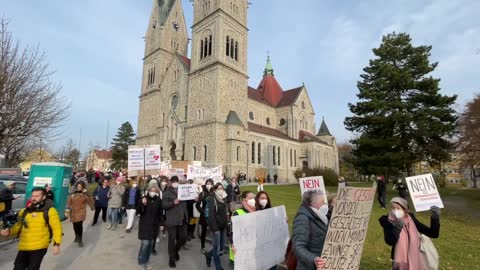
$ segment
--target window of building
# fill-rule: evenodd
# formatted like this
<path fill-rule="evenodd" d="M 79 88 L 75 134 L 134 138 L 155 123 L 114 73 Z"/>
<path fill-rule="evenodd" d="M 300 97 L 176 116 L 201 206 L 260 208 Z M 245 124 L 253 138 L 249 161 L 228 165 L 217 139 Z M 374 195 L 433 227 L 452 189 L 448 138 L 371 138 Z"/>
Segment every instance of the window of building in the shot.
<path fill-rule="evenodd" d="M 212 55 L 212 35 L 210 35 L 209 38 L 209 47 L 208 54 L 209 56 Z"/>
<path fill-rule="evenodd" d="M 200 59 L 203 59 L 204 57 L 204 42 L 205 41 L 201 40 L 201 48 L 200 55 Z"/>
<path fill-rule="evenodd" d="M 239 162 L 240 160 L 240 146 L 237 146 L 236 155 L 236 161 Z"/>
<path fill-rule="evenodd" d="M 196 160 L 196 156 L 197 152 L 196 153 L 196 148 L 194 145 L 193 150 L 193 160 Z"/>
<path fill-rule="evenodd" d="M 270 119 L 268 116 L 266 119 L 266 124 L 269 125 L 270 125 Z"/>
<path fill-rule="evenodd" d="M 276 165 L 276 148 L 277 147 L 273 146 L 273 165 Z"/>
<path fill-rule="evenodd" d="M 302 109 L 305 109 L 305 102 L 303 100 L 301 104 L 302 104 Z"/>
<path fill-rule="evenodd" d="M 208 149 L 206 144 L 204 147 L 204 161 L 207 161 L 208 155 Z"/>
<path fill-rule="evenodd" d="M 238 60 L 238 42 L 235 42 L 235 45 L 234 58 L 237 62 Z"/>
<path fill-rule="evenodd" d="M 280 147 L 277 147 L 277 152 L 278 158 L 277 162 L 278 160 L 278 166 L 282 165 L 281 164 L 281 152 Z"/>
<path fill-rule="evenodd" d="M 230 38 L 228 35 L 226 38 L 226 56 L 230 56 L 230 45 L 229 47 L 230 42 Z"/>
<path fill-rule="evenodd" d="M 258 152 L 258 164 L 261 164 L 262 163 L 261 158 L 261 143 L 258 143 L 258 150 L 257 148 Z"/>
<path fill-rule="evenodd" d="M 294 150 L 294 167 L 297 167 L 297 152 L 298 151 Z"/>
<path fill-rule="evenodd" d="M 255 142 L 252 142 L 251 149 L 252 147 L 252 161 L 251 159 L 252 164 L 255 164 Z"/>
<path fill-rule="evenodd" d="M 254 120 L 254 113 L 253 112 L 249 112 L 249 116 L 250 120 Z"/>
<path fill-rule="evenodd" d="M 280 120 L 279 126 L 280 124 L 280 126 L 284 126 L 286 124 L 286 120 L 283 118 L 281 119 Z"/>
<path fill-rule="evenodd" d="M 292 161 L 293 162 L 292 152 L 293 152 L 291 148 L 290 150 L 290 157 L 289 155 L 290 159 L 290 167 L 294 166 L 293 165 Z"/>

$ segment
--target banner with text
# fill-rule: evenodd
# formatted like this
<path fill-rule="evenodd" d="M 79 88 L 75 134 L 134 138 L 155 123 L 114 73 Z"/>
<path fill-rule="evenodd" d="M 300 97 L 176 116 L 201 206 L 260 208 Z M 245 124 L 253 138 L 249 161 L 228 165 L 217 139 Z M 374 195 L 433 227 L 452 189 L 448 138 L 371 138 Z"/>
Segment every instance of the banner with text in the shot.
<path fill-rule="evenodd" d="M 190 165 L 188 165 L 188 169 L 187 176 L 188 179 L 193 179 L 200 178 L 205 180 L 209 178 L 213 179 L 215 183 L 221 181 L 222 174 L 223 170 L 222 165 L 213 168 L 201 167 Z"/>
<path fill-rule="evenodd" d="M 129 146 L 128 153 L 128 175 L 131 176 L 156 175 L 160 174 L 160 172 L 162 165 L 160 153 L 160 145 L 150 145 L 145 147 L 135 146 Z"/>
<path fill-rule="evenodd" d="M 416 211 L 418 212 L 425 211 L 429 210 L 432 206 L 436 206 L 440 208 L 445 208 L 442 201 L 434 179 L 432 174 L 423 174 L 425 175 L 420 175 L 406 178 L 407 185 Z"/>
<path fill-rule="evenodd" d="M 195 184 L 183 184 L 178 186 L 178 200 L 182 201 L 187 200 L 195 200 L 197 197 L 197 185 Z"/>
<path fill-rule="evenodd" d="M 144 171 L 144 148 L 142 148 L 134 146 L 129 146 L 128 151 L 128 175 L 131 176 L 143 175 Z"/>
<path fill-rule="evenodd" d="M 185 174 L 184 169 L 172 168 L 171 169 L 161 170 L 160 175 L 165 176 L 169 178 L 174 177 L 172 176 L 176 176 L 178 177 L 180 181 L 186 180 L 184 176 Z"/>
<path fill-rule="evenodd" d="M 161 168 L 160 150 L 160 146 L 149 146 L 145 148 L 145 169 L 146 171 L 153 170 L 160 170 Z"/>
<path fill-rule="evenodd" d="M 303 194 L 307 191 L 312 190 L 320 190 L 322 191 L 324 195 L 326 195 L 326 191 L 324 183 L 323 176 L 315 176 L 311 177 L 299 178 L 299 182 L 301 190 L 301 195 L 303 198 Z M 327 196 L 324 196 L 325 200 L 326 203 L 327 201 Z"/>
<path fill-rule="evenodd" d="M 338 190 L 337 196 L 329 226 L 321 257 L 326 263 L 324 270 L 346 270 L 359 269 L 364 242 L 367 234 L 369 222 L 372 210 L 373 201 L 375 197 L 376 188 L 365 188 L 345 187 Z"/>
<path fill-rule="evenodd" d="M 284 260 L 284 256 L 290 236 L 288 225 L 286 221 L 286 211 L 284 205 L 260 211 L 232 217 L 233 241 L 236 249 L 234 266 L 235 270 L 263 270 L 268 269 L 280 263 Z"/>

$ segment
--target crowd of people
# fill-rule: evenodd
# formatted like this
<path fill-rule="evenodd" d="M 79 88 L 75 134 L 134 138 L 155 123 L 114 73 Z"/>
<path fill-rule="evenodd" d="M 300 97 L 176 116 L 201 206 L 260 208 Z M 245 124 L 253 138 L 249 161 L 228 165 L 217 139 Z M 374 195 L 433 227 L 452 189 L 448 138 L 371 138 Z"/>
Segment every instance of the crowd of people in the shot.
<path fill-rule="evenodd" d="M 123 216 L 127 216 L 125 233 L 132 233 L 138 216 L 138 236 L 139 242 L 138 263 L 143 269 L 153 269 L 150 260 L 150 255 L 157 255 L 156 244 L 161 238 L 168 238 L 168 266 L 174 269 L 180 258 L 180 252 L 187 242 L 195 238 L 195 230 L 200 230 L 201 253 L 205 258 L 206 267 L 211 267 L 212 261 L 216 270 L 225 269 L 220 257 L 227 255 L 232 266 L 234 265 L 236 249 L 233 239 L 231 216 L 245 215 L 273 207 L 269 194 L 262 189 L 255 194 L 250 191 L 241 191 L 235 177 L 228 183 L 216 182 L 209 178 L 199 186 L 196 200 L 179 201 L 178 190 L 180 184 L 193 184 L 194 180 L 180 181 L 178 176 L 153 178 L 151 176 L 127 179 L 124 175 L 110 178 L 100 176 L 91 196 L 88 190 L 89 181 L 83 177 L 76 177 L 67 200 L 65 215 L 72 223 L 75 236 L 74 242 L 80 247 L 84 246 L 82 234 L 88 208 L 95 212 L 91 226 L 97 226 L 101 212 L 102 220 L 108 230 L 116 230 L 121 223 Z M 53 206 L 53 196 L 48 185 L 45 188 L 35 187 L 26 208 L 19 212 L 17 221 L 1 231 L 1 235 L 20 234 L 20 240 L 14 269 L 38 269 L 53 239 L 53 254 L 59 254 L 63 231 L 58 212 Z M 309 270 L 323 269 L 326 263 L 321 257 L 336 196 L 331 195 L 325 200 L 326 194 L 317 190 L 304 192 L 302 203 L 293 221 L 292 234 L 285 256 L 288 269 Z M 439 237 L 440 225 L 440 209 L 432 206 L 430 226 L 421 223 L 410 210 L 406 199 L 402 196 L 391 199 L 389 213 L 378 219 L 383 230 L 386 244 L 392 247 L 392 269 L 399 270 L 427 269 L 428 261 L 421 251 L 422 235 L 434 238 Z M 378 178 L 378 197 L 381 207 L 386 207 L 385 202 L 386 185 L 383 178 Z M 210 232 L 212 242 L 210 248 L 206 248 L 206 235 Z M 394 183 L 400 194 L 406 196 L 400 182 Z M 223 250 L 227 242 L 230 250 Z M 278 266 L 272 266 L 269 270 L 276 270 Z M 345 181 L 338 181 L 345 185 Z"/>

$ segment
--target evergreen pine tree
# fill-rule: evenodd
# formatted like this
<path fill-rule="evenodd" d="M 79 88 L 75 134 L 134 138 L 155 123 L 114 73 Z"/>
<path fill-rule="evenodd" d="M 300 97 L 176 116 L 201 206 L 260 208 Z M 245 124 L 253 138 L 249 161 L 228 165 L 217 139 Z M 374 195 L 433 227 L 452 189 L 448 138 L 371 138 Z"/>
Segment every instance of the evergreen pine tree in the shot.
<path fill-rule="evenodd" d="M 457 115 L 452 107 L 457 97 L 441 95 L 439 85 L 440 80 L 429 75 L 439 64 L 429 62 L 431 46 L 413 46 L 409 35 L 405 33 L 394 33 L 383 36 L 381 47 L 373 49 L 375 57 L 363 70 L 362 79 L 357 85 L 359 89 L 359 101 L 355 104 L 348 104 L 353 116 L 346 118 L 345 125 L 348 130 L 358 133 L 359 137 L 351 141 L 355 145 L 354 156 L 354 164 L 365 174 L 395 174 L 402 171 L 411 176 L 413 164 L 420 161 L 428 161 L 432 166 L 449 159 L 449 151 L 453 146 L 450 140 L 453 136 L 457 120 Z"/>
<path fill-rule="evenodd" d="M 135 134 L 131 125 L 128 121 L 124 123 L 119 129 L 114 139 L 113 137 L 112 156 L 112 162 L 111 169 L 122 169 L 127 168 L 128 164 L 128 146 L 135 144 Z"/>

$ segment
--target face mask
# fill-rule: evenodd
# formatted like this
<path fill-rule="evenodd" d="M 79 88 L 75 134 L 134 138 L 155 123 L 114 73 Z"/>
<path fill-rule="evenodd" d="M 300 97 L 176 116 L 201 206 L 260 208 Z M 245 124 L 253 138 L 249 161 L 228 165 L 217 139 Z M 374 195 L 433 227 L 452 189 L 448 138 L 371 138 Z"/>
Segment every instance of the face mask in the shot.
<path fill-rule="evenodd" d="M 207 190 L 210 191 L 212 187 L 212 185 L 206 185 Z"/>
<path fill-rule="evenodd" d="M 223 190 L 217 190 L 215 191 L 217 195 L 218 196 L 223 199 L 227 197 L 227 195 L 225 191 Z"/>
<path fill-rule="evenodd" d="M 116 181 L 117 185 L 121 184 L 122 183 L 117 181 L 117 183 Z"/>
<path fill-rule="evenodd" d="M 265 207 L 267 205 L 268 201 L 267 199 L 261 199 L 263 200 L 259 200 L 259 204 L 263 207 Z"/>
<path fill-rule="evenodd" d="M 251 199 L 247 201 L 247 203 L 250 207 L 254 208 L 255 206 L 255 199 Z"/>
<path fill-rule="evenodd" d="M 137 184 L 133 184 L 132 187 L 135 188 L 137 187 Z"/>
<path fill-rule="evenodd" d="M 178 188 L 178 185 L 180 184 L 176 183 L 172 183 L 172 187 L 174 188 Z"/>
<path fill-rule="evenodd" d="M 319 209 L 319 210 L 322 214 L 326 216 L 328 214 L 329 208 L 327 204 L 323 204 Z"/>
<path fill-rule="evenodd" d="M 162 188 L 166 186 L 168 184 L 164 182 L 160 182 L 162 183 L 160 184 Z"/>
<path fill-rule="evenodd" d="M 157 194 L 156 192 L 150 192 L 152 191 L 148 192 L 149 196 L 152 198 L 153 198 L 158 195 Z"/>
<path fill-rule="evenodd" d="M 399 219 L 403 218 L 405 213 L 404 212 L 403 210 L 395 209 L 396 210 L 392 210 L 394 211 L 392 212 L 394 216 L 398 219 Z"/>

